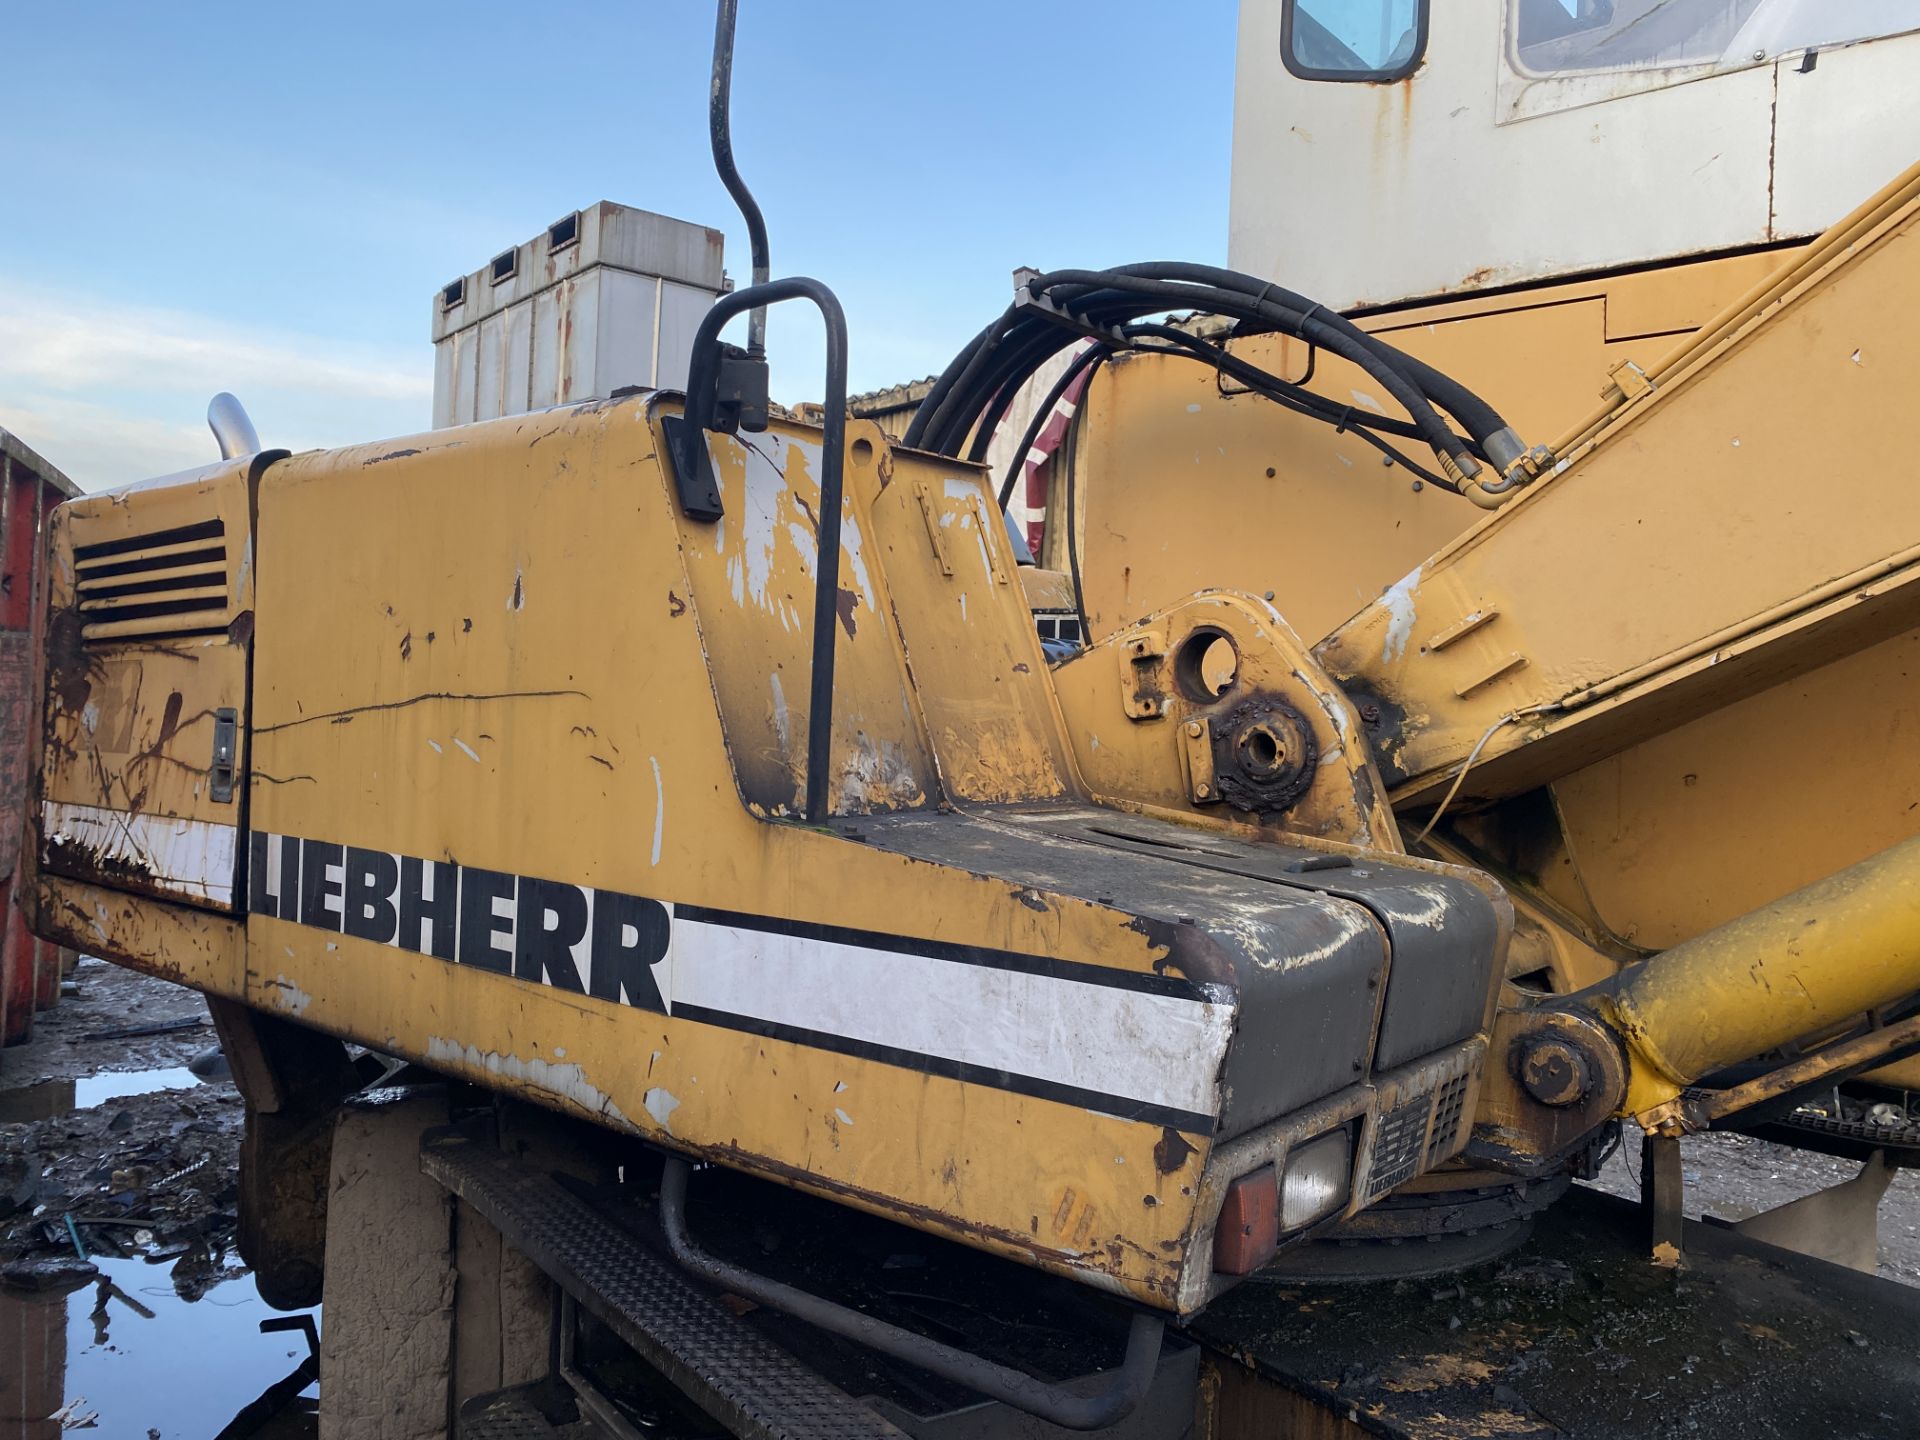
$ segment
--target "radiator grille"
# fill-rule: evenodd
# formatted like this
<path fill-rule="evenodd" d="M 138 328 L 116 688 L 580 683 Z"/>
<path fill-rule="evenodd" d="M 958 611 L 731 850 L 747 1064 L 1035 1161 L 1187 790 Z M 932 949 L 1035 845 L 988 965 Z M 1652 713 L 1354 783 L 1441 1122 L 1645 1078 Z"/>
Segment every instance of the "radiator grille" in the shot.
<path fill-rule="evenodd" d="M 1370 1202 L 1413 1177 L 1417 1172 L 1424 1154 L 1432 1096 L 1420 1095 L 1379 1116 L 1375 1128 L 1367 1198 Z"/>
<path fill-rule="evenodd" d="M 1463 1074 L 1445 1083 L 1436 1094 L 1433 1122 L 1427 1148 L 1427 1162 L 1430 1167 L 1451 1156 L 1461 1142 L 1461 1131 L 1465 1116 L 1465 1105 L 1470 1077 Z"/>
<path fill-rule="evenodd" d="M 85 642 L 106 643 L 129 638 L 154 639 L 205 636 L 225 632 L 230 618 L 224 522 L 214 519 L 192 525 L 75 547 L 76 589 Z"/>
<path fill-rule="evenodd" d="M 1369 1203 L 1450 1156 L 1460 1144 L 1462 1127 L 1467 1123 L 1466 1105 L 1471 1077 L 1463 1074 L 1448 1080 L 1430 1092 L 1411 1097 L 1380 1115 L 1374 1127 L 1367 1195 Z"/>

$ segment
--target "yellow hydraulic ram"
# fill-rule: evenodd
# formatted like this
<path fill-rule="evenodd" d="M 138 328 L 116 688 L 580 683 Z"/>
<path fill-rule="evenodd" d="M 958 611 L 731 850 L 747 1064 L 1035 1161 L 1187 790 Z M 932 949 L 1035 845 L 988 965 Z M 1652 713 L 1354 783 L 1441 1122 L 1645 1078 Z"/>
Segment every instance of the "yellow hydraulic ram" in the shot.
<path fill-rule="evenodd" d="M 1666 1114 L 1688 1084 L 1714 1071 L 1831 1028 L 1920 990 L 1920 840 L 1914 838 L 1681 945 L 1622 975 L 1610 997 L 1611 1011 L 1629 1052 L 1629 1081 L 1621 1109 L 1651 1125 Z"/>
<path fill-rule="evenodd" d="M 1920 838 L 1903 842 L 1683 944 L 1551 1007 L 1502 1013 L 1488 1091 L 1472 1149 L 1484 1160 L 1518 1169 L 1537 1169 L 1577 1145 L 1608 1112 L 1633 1119 L 1649 1131 L 1700 1128 L 1723 1116 L 1825 1078 L 1843 1077 L 1920 1043 L 1920 1018 L 1879 1024 L 1879 1012 L 1920 992 Z M 1682 1098 L 1689 1086 L 1714 1072 L 1798 1044 L 1808 1049 L 1759 1078 L 1700 1098 Z"/>

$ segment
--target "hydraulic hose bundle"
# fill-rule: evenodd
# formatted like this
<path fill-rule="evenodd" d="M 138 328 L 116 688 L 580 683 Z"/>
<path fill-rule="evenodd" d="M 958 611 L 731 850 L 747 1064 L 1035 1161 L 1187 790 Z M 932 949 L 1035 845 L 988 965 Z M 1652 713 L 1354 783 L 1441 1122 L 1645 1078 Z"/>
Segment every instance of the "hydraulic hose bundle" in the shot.
<path fill-rule="evenodd" d="M 1459 382 L 1363 331 L 1342 316 L 1283 287 L 1233 271 L 1180 262 L 1152 262 L 1099 271 L 1064 270 L 1033 276 L 1021 288 L 1013 305 L 962 350 L 935 383 L 904 439 L 907 444 L 941 453 L 982 460 L 995 429 L 1023 385 L 1050 358 L 1087 336 L 1096 342 L 1068 368 L 1071 378 L 1123 348 L 1178 353 L 1208 365 L 1285 407 L 1359 436 L 1428 481 L 1493 506 L 1525 477 L 1519 471 L 1529 452 L 1498 412 Z M 1151 318 L 1178 311 L 1207 313 L 1235 319 L 1248 328 L 1278 330 L 1350 361 L 1368 373 L 1408 416 L 1404 420 L 1342 405 L 1233 356 L 1225 347 Z M 1439 460 L 1437 475 L 1412 461 L 1384 437 L 1423 442 Z M 1484 461 L 1499 473 L 1492 482 L 1478 481 Z"/>

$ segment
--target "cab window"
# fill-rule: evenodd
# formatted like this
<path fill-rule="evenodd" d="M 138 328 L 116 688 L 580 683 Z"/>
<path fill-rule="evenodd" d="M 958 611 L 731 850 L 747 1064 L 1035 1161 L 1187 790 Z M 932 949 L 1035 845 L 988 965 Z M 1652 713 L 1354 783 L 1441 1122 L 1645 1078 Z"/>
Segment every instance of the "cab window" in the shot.
<path fill-rule="evenodd" d="M 1281 54 L 1287 69 L 1300 78 L 1325 81 L 1382 82 L 1400 79 L 1417 69 L 1426 48 L 1429 0 L 1283 0 Z"/>
<path fill-rule="evenodd" d="M 1514 0 L 1513 33 L 1519 66 L 1526 74 L 1543 75 L 1688 66 L 1719 61 L 1738 32 L 1760 6 L 1762 0 Z"/>

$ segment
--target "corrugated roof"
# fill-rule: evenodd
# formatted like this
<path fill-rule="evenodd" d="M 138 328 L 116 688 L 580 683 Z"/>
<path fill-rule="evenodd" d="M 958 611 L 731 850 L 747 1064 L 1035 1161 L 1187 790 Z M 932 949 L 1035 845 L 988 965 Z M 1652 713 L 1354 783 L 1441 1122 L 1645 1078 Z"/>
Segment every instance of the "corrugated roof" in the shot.
<path fill-rule="evenodd" d="M 918 405 L 930 392 L 938 377 L 930 375 L 922 379 L 908 382 L 849 397 L 848 404 L 851 414 L 863 417 L 904 409 Z"/>

